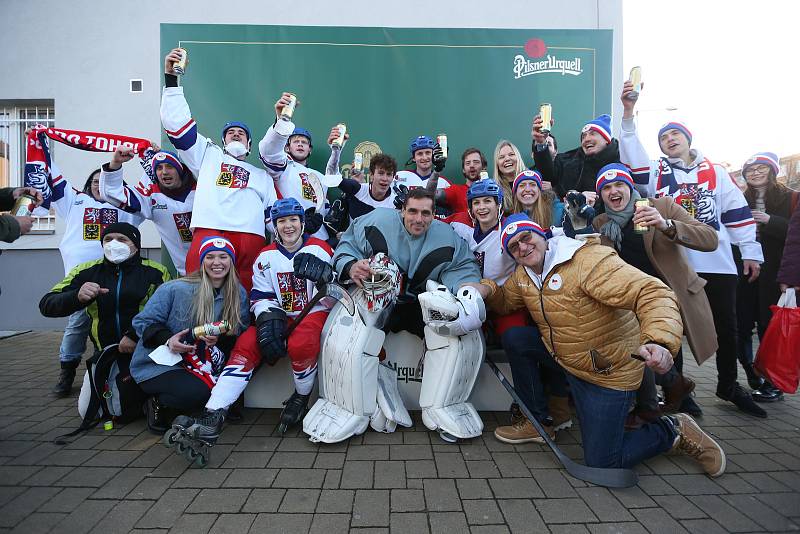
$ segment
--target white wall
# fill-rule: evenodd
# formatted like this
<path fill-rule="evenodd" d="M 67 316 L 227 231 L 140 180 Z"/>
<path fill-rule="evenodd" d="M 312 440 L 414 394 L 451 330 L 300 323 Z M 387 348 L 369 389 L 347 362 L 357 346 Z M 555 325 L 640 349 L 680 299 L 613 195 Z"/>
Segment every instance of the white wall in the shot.
<path fill-rule="evenodd" d="M 220 24 L 423 27 L 542 29 L 614 29 L 614 80 L 622 80 L 622 0 L 569 0 L 558 2 L 535 0 L 507 0 L 501 4 L 484 0 L 410 0 L 386 2 L 371 0 L 280 2 L 249 0 L 227 3 L 216 0 L 189 0 L 120 2 L 76 0 L 0 0 L 0 51 L 0 99 L 55 99 L 57 125 L 76 129 L 114 132 L 155 139 L 160 137 L 159 106 L 162 65 L 159 39 L 160 23 L 209 23 Z M 90 169 L 107 160 L 108 155 L 65 149 L 58 151 L 57 159 L 64 173 L 76 184 L 82 184 Z M 55 236 L 26 236 L 11 245 L 0 248 L 56 248 L 62 231 L 60 224 Z M 144 246 L 160 246 L 154 228 L 143 228 Z M 143 92 L 135 94 L 129 92 L 129 79 L 143 79 Z M 619 94 L 622 82 L 615 82 L 611 95 Z M 619 116 L 619 103 L 614 99 L 615 116 Z"/>

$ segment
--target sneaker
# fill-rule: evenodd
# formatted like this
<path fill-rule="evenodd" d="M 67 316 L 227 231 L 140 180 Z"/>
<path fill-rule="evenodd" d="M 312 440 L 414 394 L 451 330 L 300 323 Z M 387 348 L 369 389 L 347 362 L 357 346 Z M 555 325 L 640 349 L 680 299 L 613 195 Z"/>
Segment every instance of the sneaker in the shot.
<path fill-rule="evenodd" d="M 774 402 L 783 400 L 783 392 L 772 385 L 769 381 L 765 381 L 761 387 L 752 392 L 752 399 L 758 402 Z"/>
<path fill-rule="evenodd" d="M 680 411 L 681 405 L 686 397 L 690 395 L 694 390 L 696 385 L 694 381 L 682 375 L 678 375 L 674 382 L 669 386 L 664 387 L 664 404 L 661 409 L 665 413 L 674 413 Z"/>
<path fill-rule="evenodd" d="M 512 425 L 497 427 L 494 432 L 495 437 L 502 442 L 513 444 L 529 443 L 536 443 L 545 444 L 544 440 L 529 420 L 526 418 Z M 551 440 L 555 440 L 556 434 L 552 427 L 545 427 Z"/>
<path fill-rule="evenodd" d="M 569 397 L 561 397 L 550 395 L 548 402 L 548 410 L 549 414 L 552 419 L 553 432 L 569 428 L 572 426 L 571 413 L 569 405 Z"/>
<path fill-rule="evenodd" d="M 726 457 L 722 448 L 708 434 L 703 431 L 692 417 L 686 414 L 679 413 L 670 417 L 674 423 L 679 435 L 676 439 L 672 450 L 688 455 L 698 461 L 709 476 L 714 478 L 723 474 L 726 467 Z"/>
<path fill-rule="evenodd" d="M 767 418 L 767 412 L 760 407 L 755 403 L 751 394 L 747 392 L 737 383 L 736 383 L 730 392 L 724 393 L 718 389 L 716 395 L 723 400 L 731 402 L 737 406 L 743 412 L 756 417 L 763 418 Z"/>

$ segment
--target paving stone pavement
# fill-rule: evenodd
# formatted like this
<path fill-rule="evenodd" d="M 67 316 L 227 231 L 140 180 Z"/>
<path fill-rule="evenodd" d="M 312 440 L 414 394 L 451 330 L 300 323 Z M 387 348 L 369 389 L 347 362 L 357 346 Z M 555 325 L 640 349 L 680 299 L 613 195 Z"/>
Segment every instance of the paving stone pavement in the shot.
<path fill-rule="evenodd" d="M 482 437 L 457 445 L 447 445 L 424 427 L 415 413 L 415 427 L 387 435 L 370 432 L 336 445 L 311 444 L 298 429 L 282 438 L 276 431 L 279 411 L 246 409 L 244 422 L 226 427 L 206 469 L 190 468 L 185 461 L 162 445 L 140 421 L 107 431 L 96 429 L 65 446 L 54 445 L 53 438 L 77 427 L 76 388 L 69 399 L 54 399 L 48 392 L 57 379 L 59 332 L 30 333 L 0 341 L 0 497 L 0 530 L 25 533 L 140 532 L 271 532 L 335 534 L 341 532 L 534 532 L 645 533 L 788 532 L 800 530 L 800 400 L 794 397 L 766 407 L 770 415 L 766 421 L 747 417 L 714 397 L 715 369 L 712 361 L 700 368 L 688 361 L 685 371 L 697 381 L 697 400 L 706 413 L 699 423 L 721 443 L 728 455 L 727 474 L 715 480 L 708 479 L 691 459 L 679 456 L 660 456 L 638 467 L 640 482 L 636 488 L 611 490 L 587 484 L 568 476 L 544 445 L 504 445 L 493 438 L 492 431 L 509 417 L 503 413 L 482 412 L 486 428 Z M 573 458 L 581 460 L 578 425 L 558 436 L 559 445 Z"/>

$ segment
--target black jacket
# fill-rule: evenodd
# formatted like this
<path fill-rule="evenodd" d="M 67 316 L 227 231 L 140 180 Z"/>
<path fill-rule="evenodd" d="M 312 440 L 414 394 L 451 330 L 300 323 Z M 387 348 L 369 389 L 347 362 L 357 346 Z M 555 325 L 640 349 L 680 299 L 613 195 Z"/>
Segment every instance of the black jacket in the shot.
<path fill-rule="evenodd" d="M 541 150 L 534 150 L 534 159 L 536 168 L 541 172 L 544 181 L 550 181 L 559 198 L 564 198 L 568 190 L 585 191 L 595 191 L 597 173 L 603 166 L 620 161 L 618 142 L 615 138 L 598 154 L 586 157 L 581 146 L 567 152 L 557 154 L 554 160 L 550 157 L 550 153 L 546 146 Z"/>
<path fill-rule="evenodd" d="M 77 265 L 68 275 L 40 300 L 39 307 L 43 316 L 50 317 L 63 317 L 85 308 L 92 321 L 90 336 L 96 350 L 100 350 L 109 345 L 118 343 L 124 335 L 137 342 L 138 337 L 131 325 L 133 317 L 140 311 L 158 286 L 171 278 L 165 267 L 148 259 L 142 259 L 138 254 L 116 266 L 104 258 Z M 110 291 L 87 303 L 81 303 L 78 299 L 78 291 L 85 282 L 93 282 Z"/>

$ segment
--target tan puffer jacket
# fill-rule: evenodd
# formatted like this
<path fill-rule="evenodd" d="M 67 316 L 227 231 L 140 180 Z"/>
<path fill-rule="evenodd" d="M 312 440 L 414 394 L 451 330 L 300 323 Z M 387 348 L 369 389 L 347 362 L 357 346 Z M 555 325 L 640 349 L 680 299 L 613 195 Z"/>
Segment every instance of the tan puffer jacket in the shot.
<path fill-rule="evenodd" d="M 541 279 L 530 269 L 519 266 L 502 287 L 489 280 L 481 281 L 493 290 L 487 304 L 497 313 L 506 314 L 525 306 L 538 326 L 545 344 L 560 365 L 573 375 L 590 383 L 617 390 L 635 390 L 640 386 L 644 363 L 630 357 L 644 342 L 653 342 L 665 347 L 674 355 L 680 346 L 682 334 L 682 324 L 675 295 L 664 283 L 627 264 L 609 247 L 601 245 L 598 238 L 592 237 L 582 242 L 561 236 L 550 239 Z"/>

